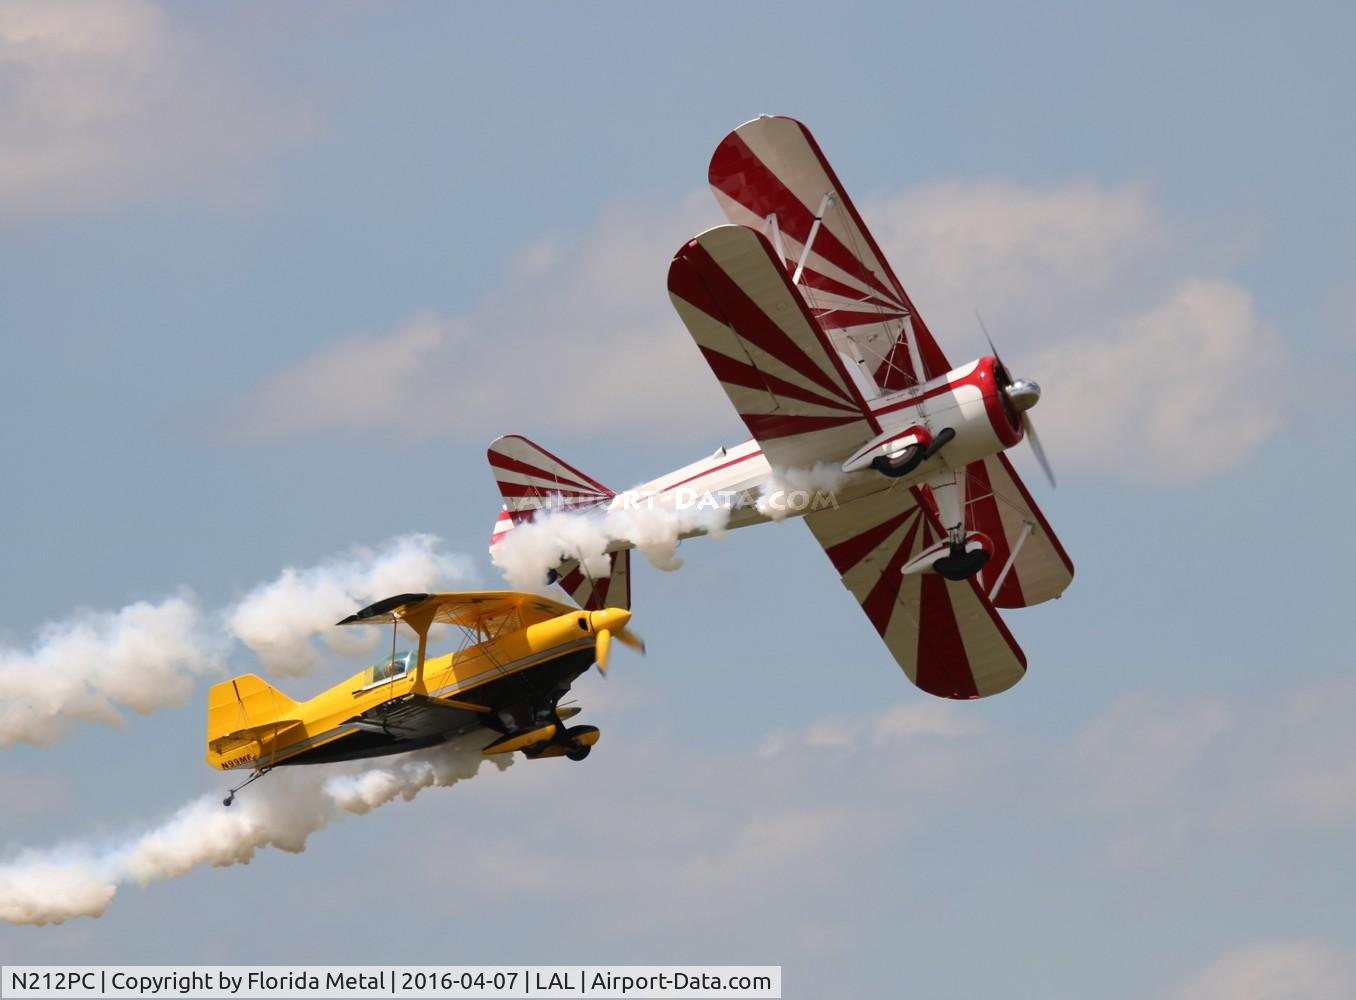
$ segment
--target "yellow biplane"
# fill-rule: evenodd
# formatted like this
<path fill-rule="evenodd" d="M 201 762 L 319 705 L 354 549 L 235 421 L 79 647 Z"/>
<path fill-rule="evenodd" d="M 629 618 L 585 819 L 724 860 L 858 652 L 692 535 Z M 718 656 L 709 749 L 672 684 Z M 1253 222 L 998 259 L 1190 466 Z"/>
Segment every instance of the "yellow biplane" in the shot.
<path fill-rule="evenodd" d="M 251 769 L 250 778 L 232 790 L 223 804 L 230 805 L 236 792 L 276 766 L 331 762 L 404 753 L 480 729 L 495 737 L 481 751 L 487 755 L 521 752 L 531 759 L 559 756 L 582 761 L 600 735 L 595 726 L 563 724 L 580 709 L 559 704 L 575 679 L 596 663 L 605 674 L 612 638 L 643 653 L 643 642 L 627 629 L 631 611 L 614 607 L 583 611 L 535 594 L 504 591 L 398 595 L 376 603 L 344 619 L 338 625 L 390 625 L 392 633 L 391 655 L 329 690 L 301 703 L 294 701 L 252 673 L 215 685 L 209 693 L 206 760 L 218 770 Z M 426 658 L 429 630 L 436 622 L 453 626 L 463 635 L 460 647 L 452 653 Z M 403 624 L 419 638 L 416 650 L 396 650 L 396 635 Z"/>

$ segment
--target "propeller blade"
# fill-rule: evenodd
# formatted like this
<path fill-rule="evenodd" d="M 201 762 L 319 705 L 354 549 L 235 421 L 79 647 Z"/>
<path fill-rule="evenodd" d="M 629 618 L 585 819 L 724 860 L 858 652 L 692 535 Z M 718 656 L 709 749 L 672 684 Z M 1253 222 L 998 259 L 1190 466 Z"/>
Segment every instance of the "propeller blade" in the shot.
<path fill-rule="evenodd" d="M 624 627 L 616 633 L 615 638 L 628 648 L 638 653 L 642 656 L 646 654 L 646 645 L 643 639 L 638 635 L 628 628 Z"/>
<path fill-rule="evenodd" d="M 608 629 L 600 629 L 596 634 L 595 656 L 599 672 L 606 676 L 612 635 Z"/>
<path fill-rule="evenodd" d="M 992 355 L 996 360 L 999 360 L 999 356 L 991 336 L 977 308 L 975 310 L 976 318 L 985 336 Z"/>
<path fill-rule="evenodd" d="M 1023 412 L 1022 416 L 1024 435 L 1052 488 L 1057 488 L 1056 479 L 1052 469 L 1035 429 L 1034 424 L 1028 412 Z"/>

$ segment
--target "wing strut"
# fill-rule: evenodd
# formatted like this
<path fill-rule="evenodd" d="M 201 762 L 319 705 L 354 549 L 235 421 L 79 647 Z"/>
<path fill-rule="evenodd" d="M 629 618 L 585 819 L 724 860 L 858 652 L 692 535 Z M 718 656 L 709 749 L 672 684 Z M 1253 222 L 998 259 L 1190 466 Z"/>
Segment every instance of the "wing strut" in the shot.
<path fill-rule="evenodd" d="M 777 214 L 774 212 L 768 215 L 765 220 L 771 235 L 772 242 L 777 252 L 779 258 L 785 266 L 787 260 Z"/>
<path fill-rule="evenodd" d="M 833 190 L 825 192 L 817 211 L 792 278 L 792 284 L 799 284 L 807 260 L 813 244 L 821 226 L 823 217 L 829 206 L 833 203 L 834 197 Z"/>
<path fill-rule="evenodd" d="M 989 593 L 989 600 L 993 602 L 1014 564 L 1022 548 L 1033 531 L 1034 525 L 1032 521 L 1026 520 L 1012 548 L 1008 558 L 996 579 Z"/>
<path fill-rule="evenodd" d="M 393 649 L 395 638 L 394 632 L 399 622 L 403 622 L 416 632 L 418 639 L 417 663 L 413 691 L 426 694 L 424 682 L 424 671 L 428 632 L 439 609 L 437 603 L 427 602 L 423 606 L 419 606 L 403 616 L 395 612 L 393 624 Z"/>

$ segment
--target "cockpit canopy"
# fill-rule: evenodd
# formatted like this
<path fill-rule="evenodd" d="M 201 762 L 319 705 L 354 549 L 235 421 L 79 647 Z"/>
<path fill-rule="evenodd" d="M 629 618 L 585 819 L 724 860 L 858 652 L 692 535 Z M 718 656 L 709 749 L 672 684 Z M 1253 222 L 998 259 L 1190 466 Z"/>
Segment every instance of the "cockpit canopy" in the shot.
<path fill-rule="evenodd" d="M 411 650 L 403 650 L 396 653 L 371 666 L 364 672 L 363 681 L 364 685 L 369 685 L 402 677 L 413 668 L 415 661 L 415 652 Z"/>

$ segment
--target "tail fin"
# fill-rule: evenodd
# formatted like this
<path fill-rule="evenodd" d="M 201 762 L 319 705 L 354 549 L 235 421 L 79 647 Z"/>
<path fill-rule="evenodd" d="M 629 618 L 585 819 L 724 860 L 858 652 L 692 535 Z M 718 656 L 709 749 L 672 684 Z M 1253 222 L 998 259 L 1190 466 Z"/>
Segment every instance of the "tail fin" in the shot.
<path fill-rule="evenodd" d="M 495 548 L 515 525 L 530 521 L 541 509 L 583 511 L 607 507 L 615 495 L 613 491 L 529 440 L 519 435 L 505 435 L 494 441 L 488 449 L 488 459 L 504 501 L 490 539 L 490 549 Z M 590 581 L 584 574 L 575 560 L 568 560 L 557 571 L 560 583 L 580 606 L 590 610 L 612 607 L 630 608 L 630 551 L 609 553 L 610 574 Z"/>
<path fill-rule="evenodd" d="M 217 767 L 225 767 L 224 758 L 242 747 L 274 738 L 284 730 L 300 724 L 294 717 L 297 703 L 255 675 L 247 674 L 213 686 L 209 691 L 207 727 L 208 761 Z"/>

